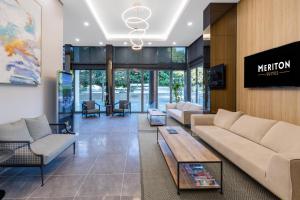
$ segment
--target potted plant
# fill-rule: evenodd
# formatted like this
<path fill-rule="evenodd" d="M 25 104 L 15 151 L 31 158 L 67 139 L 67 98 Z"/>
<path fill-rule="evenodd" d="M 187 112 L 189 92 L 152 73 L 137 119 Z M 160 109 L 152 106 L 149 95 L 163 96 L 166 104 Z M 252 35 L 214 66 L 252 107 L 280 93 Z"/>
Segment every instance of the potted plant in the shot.
<path fill-rule="evenodd" d="M 181 87 L 182 87 L 180 83 L 176 82 L 178 83 L 174 83 L 173 86 L 173 90 L 175 98 L 176 103 L 178 103 L 181 99 L 180 95 Z"/>

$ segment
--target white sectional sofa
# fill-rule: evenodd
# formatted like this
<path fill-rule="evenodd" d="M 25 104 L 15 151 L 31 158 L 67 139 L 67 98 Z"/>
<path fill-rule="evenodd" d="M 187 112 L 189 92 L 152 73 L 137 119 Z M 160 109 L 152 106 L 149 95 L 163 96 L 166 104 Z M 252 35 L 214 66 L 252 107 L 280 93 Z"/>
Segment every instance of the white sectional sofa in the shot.
<path fill-rule="evenodd" d="M 192 115 L 191 122 L 192 132 L 196 134 L 203 140 L 256 180 L 263 185 L 280 198 L 286 200 L 300 200 L 300 127 L 286 122 L 259 118 L 247 115 L 240 112 L 231 112 L 220 109 L 216 115 L 211 114 L 207 115 Z"/>
<path fill-rule="evenodd" d="M 191 118 L 190 118 L 192 114 L 198 114 L 202 113 L 202 108 L 200 105 L 188 102 L 181 102 L 177 103 L 170 103 L 166 104 L 166 110 L 168 115 L 184 125 L 190 125 L 191 123 Z"/>

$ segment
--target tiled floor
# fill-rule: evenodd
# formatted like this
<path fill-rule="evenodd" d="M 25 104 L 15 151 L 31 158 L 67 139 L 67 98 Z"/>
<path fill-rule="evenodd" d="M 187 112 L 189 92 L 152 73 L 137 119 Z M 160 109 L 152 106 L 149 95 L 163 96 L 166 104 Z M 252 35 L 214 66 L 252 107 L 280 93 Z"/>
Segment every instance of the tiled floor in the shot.
<path fill-rule="evenodd" d="M 0 188 L 7 191 L 6 199 L 21 199 L 48 200 L 52 199 L 59 200 L 123 200 L 141 200 L 140 170 L 139 161 L 139 149 L 137 131 L 137 115 L 133 114 L 130 116 L 124 117 L 107 117 L 103 115 L 99 118 L 82 119 L 80 115 L 75 116 L 75 131 L 79 133 L 77 136 L 77 145 L 76 154 L 74 157 L 70 148 L 45 168 L 46 178 L 45 184 L 42 188 L 40 185 L 39 169 L 29 168 L 21 168 L 5 169 L 0 172 Z"/>

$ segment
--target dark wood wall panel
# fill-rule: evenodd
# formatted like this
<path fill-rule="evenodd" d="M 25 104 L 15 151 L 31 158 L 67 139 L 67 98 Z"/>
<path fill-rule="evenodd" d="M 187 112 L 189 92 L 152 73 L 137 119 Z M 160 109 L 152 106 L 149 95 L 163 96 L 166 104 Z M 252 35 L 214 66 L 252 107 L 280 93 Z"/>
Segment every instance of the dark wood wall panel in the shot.
<path fill-rule="evenodd" d="M 220 19 L 210 26 L 210 32 L 211 36 L 210 45 L 210 67 L 221 64 L 226 64 L 226 89 L 211 90 L 211 112 L 214 113 L 220 108 L 229 110 L 234 111 L 236 110 L 236 40 L 237 22 L 236 20 L 237 10 L 236 6 L 234 6 L 224 14 Z"/>

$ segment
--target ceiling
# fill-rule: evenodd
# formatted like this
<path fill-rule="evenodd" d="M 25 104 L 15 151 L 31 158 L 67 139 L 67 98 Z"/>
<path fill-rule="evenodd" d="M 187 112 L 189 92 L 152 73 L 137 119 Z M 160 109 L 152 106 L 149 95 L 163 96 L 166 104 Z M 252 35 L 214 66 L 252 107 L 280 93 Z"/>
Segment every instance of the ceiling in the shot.
<path fill-rule="evenodd" d="M 137 0 L 62 0 L 64 11 L 64 43 L 79 46 L 99 46 L 109 44 L 116 46 L 125 46 L 130 45 L 128 35 L 129 30 L 125 25 L 121 17 L 122 12 L 132 5 Z M 236 2 L 239 0 L 151 0 L 138 0 L 143 5 L 149 7 L 152 11 L 152 17 L 148 20 L 150 27 L 147 31 L 143 39 L 146 46 L 188 46 L 202 34 L 203 26 L 203 10 L 212 2 Z M 88 22 L 88 26 L 83 25 Z M 186 25 L 191 22 L 191 26 Z M 128 44 L 124 44 L 126 41 Z"/>

